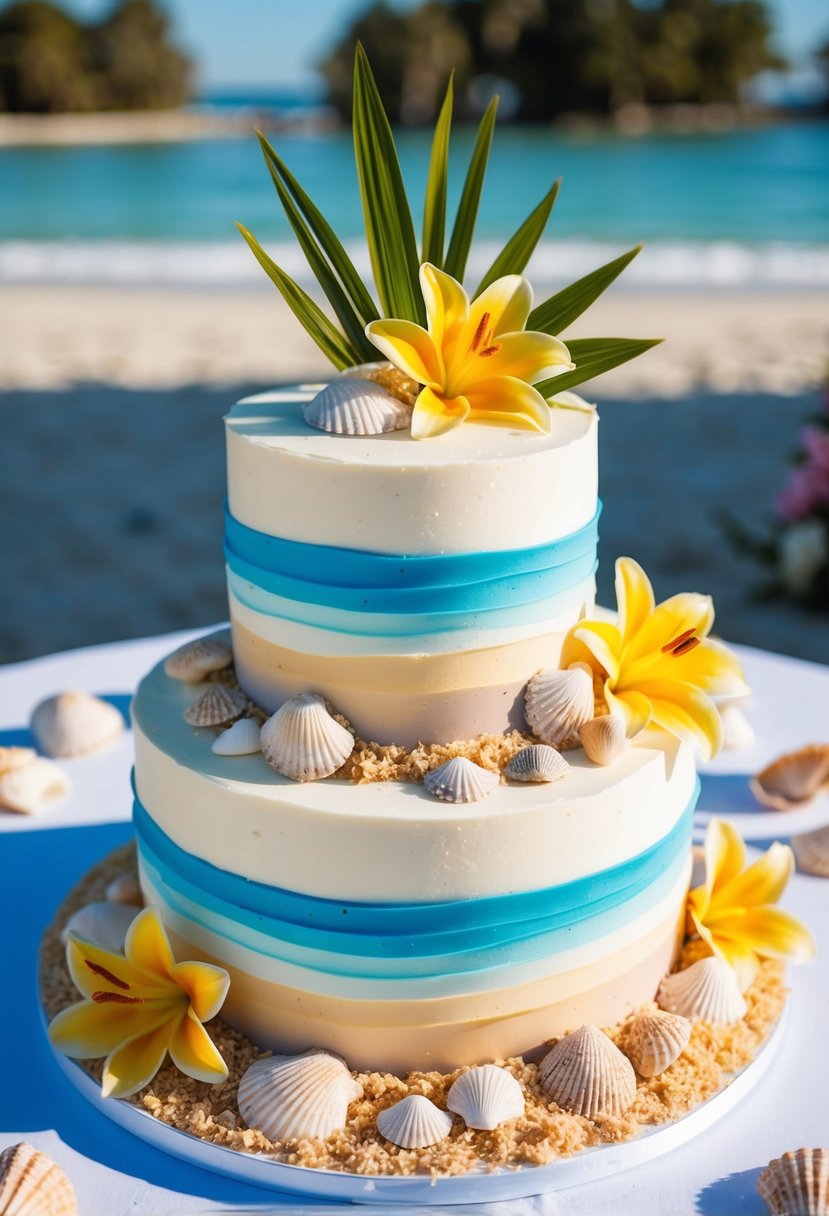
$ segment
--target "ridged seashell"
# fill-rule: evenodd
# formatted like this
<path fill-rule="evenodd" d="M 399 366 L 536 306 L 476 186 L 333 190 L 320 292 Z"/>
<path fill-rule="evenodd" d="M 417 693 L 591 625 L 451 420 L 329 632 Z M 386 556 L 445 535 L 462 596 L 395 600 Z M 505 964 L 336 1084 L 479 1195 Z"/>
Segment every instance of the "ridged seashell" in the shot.
<path fill-rule="evenodd" d="M 298 1056 L 273 1056 L 255 1061 L 245 1072 L 239 1085 L 238 1102 L 239 1111 L 249 1127 L 258 1129 L 272 1141 L 311 1137 L 323 1139 L 345 1124 L 349 1104 L 362 1096 L 362 1086 L 353 1078 L 341 1059 L 316 1049 Z"/>
<path fill-rule="evenodd" d="M 621 1115 L 632 1103 L 636 1095 L 636 1078 L 632 1064 L 607 1035 L 593 1025 L 586 1025 L 559 1040 L 538 1065 L 538 1081 L 543 1091 L 559 1106 L 573 1113 L 589 1117 Z"/>
<path fill-rule="evenodd" d="M 37 754 L 33 748 L 13 746 L 0 747 L 0 773 L 23 767 L 36 760 Z"/>
<path fill-rule="evenodd" d="M 428 791 L 436 797 L 448 802 L 461 804 L 479 801 L 489 796 L 500 783 L 500 775 L 485 769 L 464 757 L 454 757 L 424 775 L 424 784 Z"/>
<path fill-rule="evenodd" d="M 409 407 L 413 407 L 421 389 L 421 385 L 388 361 L 380 361 L 360 364 L 344 370 L 339 374 L 338 379 L 347 378 L 369 380 L 379 384 L 390 391 L 402 402 Z"/>
<path fill-rule="evenodd" d="M 351 753 L 354 743 L 353 736 L 328 712 L 323 698 L 316 694 L 303 693 L 286 702 L 262 725 L 260 733 L 260 746 L 267 763 L 279 773 L 298 782 L 311 781 L 328 777 L 339 769 Z"/>
<path fill-rule="evenodd" d="M 451 1130 L 453 1122 L 452 1116 L 439 1108 L 423 1095 L 408 1095 L 396 1104 L 381 1111 L 377 1117 L 377 1128 L 381 1135 L 392 1143 L 405 1149 L 425 1148 L 438 1143 L 445 1138 Z"/>
<path fill-rule="evenodd" d="M 229 667 L 233 662 L 233 653 L 228 637 L 221 635 L 210 635 L 184 644 L 166 659 L 164 665 L 165 672 L 169 677 L 188 683 L 199 683 L 212 673 Z"/>
<path fill-rule="evenodd" d="M 755 743 L 755 732 L 743 709 L 737 703 L 728 703 L 720 707 L 719 711 L 723 730 L 723 740 L 722 745 L 725 750 L 737 751 L 749 749 Z"/>
<path fill-rule="evenodd" d="M 807 805 L 829 781 L 829 744 L 814 744 L 781 756 L 755 776 L 750 783 L 752 791 L 759 802 L 776 810 L 784 811 Z"/>
<path fill-rule="evenodd" d="M 30 722 L 30 728 L 41 751 L 50 757 L 69 758 L 94 752 L 112 744 L 124 730 L 124 718 L 115 707 L 102 699 L 84 692 L 65 692 L 42 701 L 33 711 Z"/>
<path fill-rule="evenodd" d="M 109 883 L 105 891 L 105 897 L 106 901 L 128 905 L 135 907 L 141 907 L 143 903 L 143 897 L 139 882 L 133 874 L 126 873 L 118 876 Z"/>
<path fill-rule="evenodd" d="M 527 723 L 535 735 L 544 742 L 553 746 L 569 745 L 576 741 L 580 727 L 594 716 L 594 700 L 592 675 L 586 665 L 576 664 L 565 670 L 549 670 L 538 673 L 529 680 L 525 694 L 525 715 Z"/>
<path fill-rule="evenodd" d="M 827 1216 L 829 1212 L 829 1149 L 809 1149 L 801 1148 L 771 1161 L 757 1180 L 757 1190 L 768 1205 L 772 1216 Z"/>
<path fill-rule="evenodd" d="M 247 700 L 242 691 L 217 683 L 209 686 L 184 713 L 185 722 L 195 727 L 222 726 L 228 724 L 241 715 L 247 707 Z"/>
<path fill-rule="evenodd" d="M 75 912 L 66 923 L 60 936 L 65 944 L 68 940 L 71 932 L 83 938 L 112 951 L 123 952 L 127 931 L 140 910 L 136 905 L 109 901 L 100 901 L 87 904 Z"/>
<path fill-rule="evenodd" d="M 579 729 L 579 738 L 587 756 L 593 763 L 602 766 L 610 766 L 630 747 L 630 741 L 627 737 L 625 723 L 617 714 L 603 714 L 586 722 Z"/>
<path fill-rule="evenodd" d="M 829 826 L 812 831 L 791 838 L 791 845 L 795 855 L 798 869 L 802 872 L 821 877 L 829 877 Z"/>
<path fill-rule="evenodd" d="M 551 782 L 566 776 L 570 766 L 561 754 L 547 744 L 531 744 L 517 753 L 505 768 L 505 775 L 512 780 L 527 782 Z"/>
<path fill-rule="evenodd" d="M 678 1059 L 687 1045 L 692 1031 L 692 1024 L 688 1019 L 678 1014 L 661 1010 L 643 1010 L 634 1017 L 629 1030 L 627 1046 L 627 1054 L 637 1072 L 645 1078 L 659 1075 Z"/>
<path fill-rule="evenodd" d="M 244 718 L 237 721 L 216 738 L 212 745 L 212 752 L 218 755 L 233 756 L 252 754 L 260 752 L 260 724 L 256 719 Z"/>
<path fill-rule="evenodd" d="M 459 1076 L 450 1088 L 447 1097 L 447 1105 L 449 1110 L 461 1116 L 468 1128 L 484 1130 L 494 1130 L 502 1123 L 523 1115 L 525 1108 L 525 1099 L 519 1083 L 511 1073 L 495 1065 L 488 1064 L 473 1068 Z"/>
<path fill-rule="evenodd" d="M 5 1149 L 0 1156 L 0 1216 L 76 1216 L 78 1210 L 74 1188 L 63 1170 L 49 1156 L 22 1141 Z"/>
<path fill-rule="evenodd" d="M 691 1019 L 698 1018 L 714 1024 L 727 1024 L 741 1021 L 747 1010 L 747 1005 L 740 991 L 736 976 L 731 967 L 721 959 L 712 956 L 700 959 L 686 969 L 669 975 L 662 981 L 657 996 L 657 1001 L 661 1008 Z"/>
<path fill-rule="evenodd" d="M 70 779 L 57 764 L 50 760 L 36 756 L 29 763 L 0 772 L 0 807 L 23 814 L 33 814 L 52 805 L 67 795 L 71 787 Z"/>
<path fill-rule="evenodd" d="M 325 432 L 342 435 L 373 435 L 404 429 L 411 424 L 412 410 L 388 389 L 375 381 L 348 377 L 331 381 L 303 408 L 303 417 L 308 424 Z"/>

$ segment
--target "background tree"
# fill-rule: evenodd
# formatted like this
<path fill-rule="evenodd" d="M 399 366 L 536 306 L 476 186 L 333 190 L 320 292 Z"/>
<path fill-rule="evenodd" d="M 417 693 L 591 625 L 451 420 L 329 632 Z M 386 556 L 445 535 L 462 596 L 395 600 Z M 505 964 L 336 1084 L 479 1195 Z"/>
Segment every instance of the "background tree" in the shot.
<path fill-rule="evenodd" d="M 93 88 L 87 65 L 87 48 L 84 27 L 48 0 L 24 0 L 0 12 L 0 110 L 44 113 L 69 110 L 87 110 L 94 105 Z"/>

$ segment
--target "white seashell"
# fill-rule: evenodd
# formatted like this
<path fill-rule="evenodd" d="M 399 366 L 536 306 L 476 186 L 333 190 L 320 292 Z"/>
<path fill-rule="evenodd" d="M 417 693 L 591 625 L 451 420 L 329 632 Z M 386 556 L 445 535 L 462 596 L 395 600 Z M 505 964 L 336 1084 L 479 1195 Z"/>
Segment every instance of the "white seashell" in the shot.
<path fill-rule="evenodd" d="M 140 908 L 143 904 L 143 897 L 139 882 L 133 874 L 124 873 L 111 881 L 106 888 L 105 897 L 106 901 L 129 905 Z"/>
<path fill-rule="evenodd" d="M 757 1190 L 768 1205 L 771 1216 L 829 1216 L 829 1149 L 809 1149 L 801 1148 L 771 1161 L 756 1181 Z"/>
<path fill-rule="evenodd" d="M 531 744 L 517 753 L 505 768 L 505 774 L 509 779 L 525 782 L 551 782 L 566 776 L 570 766 L 561 754 L 547 744 Z"/>
<path fill-rule="evenodd" d="M 200 683 L 210 674 L 230 667 L 233 662 L 233 654 L 228 635 L 224 634 L 215 634 L 206 636 L 184 644 L 166 659 L 164 665 L 165 672 L 169 677 L 188 683 Z"/>
<path fill-rule="evenodd" d="M 310 1137 L 323 1139 L 345 1124 L 349 1104 L 362 1096 L 362 1086 L 353 1078 L 342 1060 L 325 1052 L 313 1050 L 298 1056 L 273 1056 L 258 1060 L 247 1069 L 238 1086 L 238 1109 L 249 1127 L 258 1129 L 272 1141 Z"/>
<path fill-rule="evenodd" d="M 33 748 L 13 746 L 0 747 L 0 773 L 23 767 L 36 760 L 37 754 Z"/>
<path fill-rule="evenodd" d="M 412 410 L 386 388 L 373 381 L 347 377 L 334 380 L 327 385 L 304 407 L 303 414 L 306 423 L 325 432 L 343 435 L 373 435 L 404 429 L 411 424 Z"/>
<path fill-rule="evenodd" d="M 723 732 L 723 741 L 722 745 L 725 750 L 737 751 L 749 749 L 755 743 L 755 732 L 749 720 L 744 711 L 738 704 L 732 702 L 721 706 L 719 710 Z"/>
<path fill-rule="evenodd" d="M 588 758 L 597 765 L 609 766 L 630 748 L 630 741 L 626 735 L 626 726 L 620 716 L 610 713 L 594 718 L 583 724 L 579 731 L 579 738 Z"/>
<path fill-rule="evenodd" d="M 112 951 L 123 952 L 127 932 L 132 922 L 139 913 L 140 908 L 132 904 L 120 903 L 112 901 L 101 901 L 87 904 L 75 912 L 66 923 L 60 935 L 65 944 L 68 940 L 71 933 Z"/>
<path fill-rule="evenodd" d="M 657 1001 L 661 1008 L 691 1019 L 698 1018 L 714 1024 L 727 1024 L 741 1021 L 747 1010 L 747 1005 L 740 991 L 736 975 L 730 966 L 722 960 L 714 956 L 701 959 L 684 970 L 669 975 L 662 981 L 657 996 Z"/>
<path fill-rule="evenodd" d="M 464 757 L 457 757 L 449 760 L 424 775 L 424 785 L 435 797 L 451 803 L 467 803 L 479 801 L 491 794 L 500 782 L 500 775 L 485 769 Z"/>
<path fill-rule="evenodd" d="M 474 1129 L 493 1130 L 503 1122 L 522 1116 L 526 1106 L 521 1086 L 514 1076 L 504 1069 L 491 1064 L 472 1068 L 458 1077 L 449 1090 L 447 1098 L 448 1109 L 461 1116 L 467 1126 Z"/>
<path fill-rule="evenodd" d="M 552 746 L 571 745 L 577 738 L 580 727 L 594 716 L 593 676 L 586 664 L 575 664 L 565 670 L 549 670 L 538 673 L 529 680 L 525 694 L 525 715 L 528 726 L 539 739 Z"/>
<path fill-rule="evenodd" d="M 797 861 L 797 866 L 800 871 L 809 874 L 822 877 L 829 877 L 829 826 L 812 831 L 791 838 L 791 845 Z"/>
<path fill-rule="evenodd" d="M 678 1059 L 687 1045 L 692 1031 L 692 1024 L 688 1019 L 678 1014 L 661 1010 L 643 1010 L 634 1017 L 628 1033 L 627 1054 L 638 1073 L 645 1078 L 659 1075 Z"/>
<path fill-rule="evenodd" d="M 33 814 L 52 805 L 65 797 L 71 787 L 70 779 L 57 764 L 50 760 L 36 756 L 29 763 L 0 772 L 0 807 L 23 814 Z"/>
<path fill-rule="evenodd" d="M 807 805 L 813 800 L 821 789 L 829 784 L 829 744 L 814 744 L 781 756 L 755 776 L 750 783 L 752 791 L 758 801 L 776 810 L 784 811 Z"/>
<path fill-rule="evenodd" d="M 591 1117 L 621 1115 L 632 1103 L 636 1095 L 636 1080 L 633 1066 L 609 1037 L 593 1025 L 586 1025 L 559 1040 L 538 1065 L 538 1082 L 542 1089 L 558 1106 L 575 1114 Z"/>
<path fill-rule="evenodd" d="M 184 713 L 185 722 L 195 727 L 220 726 L 228 724 L 241 715 L 247 707 L 247 699 L 241 691 L 217 683 L 209 686 Z"/>
<path fill-rule="evenodd" d="M 260 725 L 257 720 L 250 718 L 244 718 L 237 721 L 216 738 L 211 746 L 214 754 L 228 756 L 236 756 L 256 753 L 260 752 Z"/>
<path fill-rule="evenodd" d="M 63 1170 L 49 1156 L 22 1142 L 5 1148 L 0 1157 L 0 1216 L 77 1216 L 77 1204 L 74 1188 Z"/>
<path fill-rule="evenodd" d="M 124 729 L 124 721 L 120 712 L 108 702 L 85 692 L 65 692 L 42 701 L 31 714 L 30 727 L 40 750 L 50 757 L 67 758 L 87 754 L 109 746 L 120 736 Z"/>
<path fill-rule="evenodd" d="M 445 1138 L 451 1130 L 453 1122 L 452 1116 L 439 1108 L 426 1097 L 419 1095 L 408 1095 L 396 1104 L 381 1111 L 377 1117 L 377 1128 L 381 1135 L 392 1143 L 404 1149 L 424 1148 L 438 1143 Z"/>
<path fill-rule="evenodd" d="M 303 693 L 286 702 L 262 725 L 260 733 L 260 746 L 267 763 L 278 772 L 296 781 L 311 781 L 328 777 L 339 769 L 351 753 L 354 743 L 353 736 L 328 712 L 323 698 L 315 694 Z"/>

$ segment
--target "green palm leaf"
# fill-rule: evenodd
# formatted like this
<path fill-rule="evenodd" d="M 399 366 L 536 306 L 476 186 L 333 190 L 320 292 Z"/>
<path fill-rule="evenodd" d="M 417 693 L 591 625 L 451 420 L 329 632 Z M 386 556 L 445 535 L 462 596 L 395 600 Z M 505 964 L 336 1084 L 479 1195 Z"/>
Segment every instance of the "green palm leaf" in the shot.
<path fill-rule="evenodd" d="M 476 298 L 492 282 L 505 275 L 522 273 L 544 231 L 561 185 L 560 177 L 553 185 L 542 200 L 521 225 L 492 264 L 477 287 L 475 294 Z"/>
<path fill-rule="evenodd" d="M 563 289 L 538 306 L 531 312 L 527 322 L 527 329 L 558 335 L 593 303 L 637 255 L 643 248 L 639 244 L 631 250 L 597 269 Z"/>
<path fill-rule="evenodd" d="M 444 252 L 446 213 L 449 141 L 452 119 L 453 97 L 453 73 L 450 77 L 444 101 L 436 124 L 432 145 L 424 205 L 423 231 L 421 260 L 442 268 Z"/>
<path fill-rule="evenodd" d="M 594 338 L 590 339 L 575 339 L 567 343 L 575 369 L 544 381 L 535 386 L 542 395 L 548 398 L 563 390 L 572 388 L 632 359 L 659 344 L 663 339 Z"/>
<path fill-rule="evenodd" d="M 459 281 L 463 280 L 469 251 L 475 227 L 492 139 L 498 102 L 495 96 L 490 102 L 481 120 L 458 207 L 449 246 L 444 265 L 445 271 Z"/>

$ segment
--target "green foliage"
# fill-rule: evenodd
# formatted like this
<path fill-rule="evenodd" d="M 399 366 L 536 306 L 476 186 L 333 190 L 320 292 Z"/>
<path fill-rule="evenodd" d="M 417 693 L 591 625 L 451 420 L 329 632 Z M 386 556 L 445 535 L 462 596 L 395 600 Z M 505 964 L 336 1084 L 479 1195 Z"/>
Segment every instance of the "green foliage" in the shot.
<path fill-rule="evenodd" d="M 476 289 L 475 296 L 479 295 L 486 287 L 499 278 L 511 274 L 520 274 L 525 269 L 546 226 L 561 184 L 559 178 L 541 201 L 522 224 L 493 262 Z"/>
<path fill-rule="evenodd" d="M 474 232 L 493 134 L 498 102 L 498 98 L 493 98 L 481 119 L 475 143 L 460 198 L 444 267 L 447 273 L 462 282 L 465 272 L 467 259 Z"/>
<path fill-rule="evenodd" d="M 583 313 L 604 291 L 641 250 L 642 246 L 638 245 L 631 250 L 578 280 L 555 294 L 531 312 L 527 324 L 528 329 L 558 335 Z"/>
<path fill-rule="evenodd" d="M 591 339 L 572 339 L 567 341 L 567 346 L 575 366 L 574 370 L 535 385 L 542 396 L 549 397 L 560 391 L 573 388 L 638 356 L 660 343 L 662 339 L 595 338 Z"/>
<path fill-rule="evenodd" d="M 453 103 L 453 79 L 451 75 L 444 100 L 435 128 L 431 152 L 424 204 L 423 231 L 421 260 L 442 267 L 443 263 L 446 219 L 449 145 Z"/>

